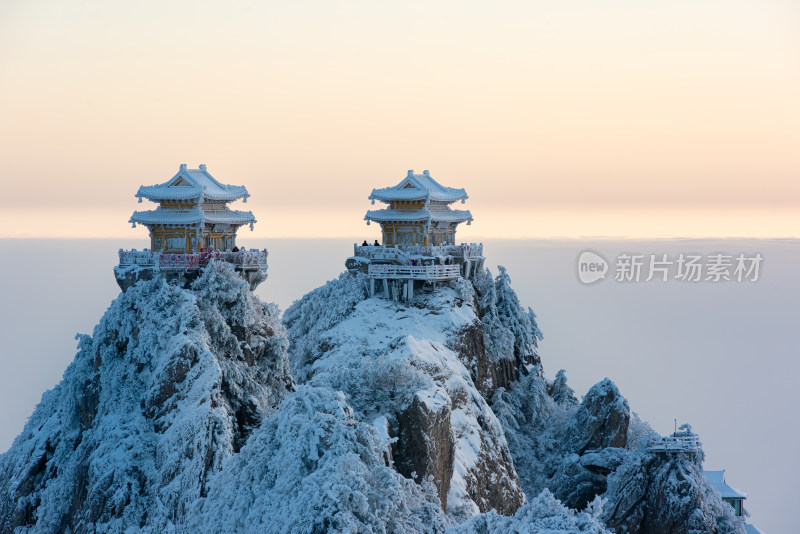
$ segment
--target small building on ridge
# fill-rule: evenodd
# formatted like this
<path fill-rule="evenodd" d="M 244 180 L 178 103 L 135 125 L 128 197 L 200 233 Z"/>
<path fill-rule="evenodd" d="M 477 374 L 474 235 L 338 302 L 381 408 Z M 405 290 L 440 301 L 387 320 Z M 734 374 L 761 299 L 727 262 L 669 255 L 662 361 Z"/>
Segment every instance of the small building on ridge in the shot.
<path fill-rule="evenodd" d="M 417 175 L 413 170 L 409 170 L 405 178 L 394 186 L 372 190 L 369 198 L 374 205 L 376 200 L 387 204 L 386 208 L 367 211 L 364 218 L 368 225 L 374 221 L 381 226 L 381 242 L 366 240 L 360 245 L 355 243 L 353 256 L 347 258 L 345 265 L 349 270 L 363 272 L 367 275 L 369 295 L 411 301 L 418 291 L 432 291 L 440 284 L 453 282 L 461 278 L 471 279 L 484 267 L 483 244 L 469 243 L 456 244 L 456 231 L 459 224 L 472 222 L 473 218 L 469 210 L 454 210 L 449 206 L 457 201 L 465 202 L 468 196 L 464 189 L 443 186 L 431 177 L 428 169 Z"/>
<path fill-rule="evenodd" d="M 160 204 L 155 210 L 135 211 L 128 222 L 145 225 L 150 232 L 151 250 L 173 253 L 192 253 L 212 249 L 220 251 L 228 251 L 236 247 L 236 233 L 241 226 L 250 225 L 251 231 L 256 219 L 251 211 L 230 210 L 228 204 L 240 199 L 246 202 L 249 196 L 246 187 L 223 184 L 215 179 L 207 170 L 206 165 L 201 164 L 198 169 L 188 169 L 186 164 L 181 164 L 178 173 L 166 182 L 158 185 L 141 186 L 136 194 L 140 203 L 143 198 Z"/>
<path fill-rule="evenodd" d="M 368 222 L 373 221 L 381 225 L 382 233 L 382 244 L 387 247 L 402 246 L 454 245 L 457 225 L 464 222 L 471 223 L 472 217 L 468 210 L 452 210 L 449 205 L 460 200 L 463 204 L 468 197 L 465 190 L 443 186 L 431 177 L 428 170 L 424 170 L 422 174 L 415 174 L 413 170 L 409 170 L 406 177 L 395 186 L 373 190 L 369 197 L 374 205 L 375 200 L 388 204 L 387 208 L 368 211 L 364 217 Z"/>
<path fill-rule="evenodd" d="M 162 184 L 139 187 L 136 196 L 159 204 L 154 210 L 134 211 L 129 221 L 134 227 L 138 224 L 148 227 L 151 248 L 142 250 L 119 250 L 119 263 L 114 270 L 118 284 L 124 292 L 141 280 L 148 280 L 160 275 L 170 282 L 188 286 L 211 261 L 228 262 L 254 288 L 267 278 L 267 250 L 239 250 L 236 241 L 238 228 L 247 225 L 252 229 L 256 220 L 252 212 L 230 209 L 229 204 L 238 200 L 245 202 L 250 195 L 244 186 L 227 185 L 215 179 L 202 163 L 197 169 L 188 169 L 186 164 L 181 164 L 178 173 Z"/>

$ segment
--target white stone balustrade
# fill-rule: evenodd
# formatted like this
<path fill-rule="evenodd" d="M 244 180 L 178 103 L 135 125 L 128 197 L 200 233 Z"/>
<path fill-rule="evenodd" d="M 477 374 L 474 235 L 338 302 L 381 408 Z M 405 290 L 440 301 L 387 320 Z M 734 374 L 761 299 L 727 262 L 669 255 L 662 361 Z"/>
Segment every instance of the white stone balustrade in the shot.
<path fill-rule="evenodd" d="M 402 265 L 380 264 L 370 264 L 368 268 L 368 277 L 376 279 L 402 279 L 432 281 L 441 281 L 457 279 L 460 277 L 460 265 L 455 264 L 451 265 L 424 265 L 420 266 Z"/>
<path fill-rule="evenodd" d="M 679 436 L 671 435 L 666 437 L 654 438 L 647 450 L 655 452 L 694 452 L 699 451 L 701 447 L 697 435 L 689 435 Z"/>

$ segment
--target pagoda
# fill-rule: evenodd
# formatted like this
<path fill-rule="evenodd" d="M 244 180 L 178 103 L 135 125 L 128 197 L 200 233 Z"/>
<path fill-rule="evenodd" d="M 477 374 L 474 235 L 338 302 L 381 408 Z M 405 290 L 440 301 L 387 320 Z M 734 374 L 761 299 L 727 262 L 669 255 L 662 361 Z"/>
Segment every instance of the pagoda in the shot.
<path fill-rule="evenodd" d="M 376 200 L 388 204 L 386 208 L 367 211 L 364 218 L 368 224 L 374 221 L 381 226 L 381 242 L 354 244 L 354 254 L 344 262 L 348 269 L 365 273 L 369 281 L 368 288 L 371 295 L 410 301 L 419 290 L 434 290 L 438 284 L 451 282 L 460 278 L 471 279 L 477 271 L 483 267 L 482 244 L 456 244 L 456 228 L 463 222 L 470 224 L 473 219 L 469 211 L 451 209 L 450 205 L 458 201 L 465 202 L 468 196 L 465 190 L 443 186 L 431 177 L 428 169 L 417 175 L 413 170 L 409 170 L 405 178 L 395 186 L 372 190 L 369 198 L 374 205 Z"/>
<path fill-rule="evenodd" d="M 224 184 L 215 179 L 203 163 L 196 169 L 188 169 L 186 164 L 181 164 L 178 173 L 163 184 L 140 187 L 135 195 L 139 200 L 146 199 L 159 204 L 154 210 L 134 211 L 129 221 L 135 228 L 138 223 L 149 229 L 150 249 L 119 251 L 120 263 L 114 270 L 119 285 L 125 291 L 139 280 L 152 278 L 157 273 L 171 281 L 185 285 L 198 276 L 200 270 L 214 259 L 232 263 L 237 271 L 248 281 L 253 289 L 266 278 L 267 264 L 267 251 L 240 250 L 236 243 L 237 230 L 241 227 L 249 224 L 251 231 L 256 220 L 252 212 L 229 209 L 229 204 L 240 199 L 245 203 L 250 196 L 245 187 Z"/>
<path fill-rule="evenodd" d="M 225 251 L 236 247 L 236 233 L 239 227 L 249 224 L 251 231 L 256 220 L 252 212 L 235 211 L 228 208 L 229 203 L 241 199 L 246 202 L 250 195 L 245 187 L 222 184 L 211 175 L 203 163 L 196 169 L 187 169 L 187 164 L 181 164 L 178 173 L 165 183 L 151 186 L 141 186 L 136 194 L 140 203 L 143 198 L 160 204 L 155 210 L 135 211 L 129 220 L 135 228 L 137 223 L 146 226 L 150 232 L 151 250 L 175 253 L 191 253 L 211 249 Z"/>
<path fill-rule="evenodd" d="M 468 196 L 464 190 L 443 186 L 431 177 L 428 170 L 424 170 L 422 174 L 415 174 L 413 170 L 409 170 L 406 177 L 395 186 L 373 190 L 369 198 L 374 204 L 375 200 L 388 204 L 387 208 L 367 212 L 364 220 L 374 221 L 381 225 L 382 233 L 383 246 L 418 245 L 422 246 L 455 244 L 456 227 L 463 222 L 471 223 L 472 217 L 468 210 L 452 210 L 449 205 L 458 201 L 464 203 Z"/>

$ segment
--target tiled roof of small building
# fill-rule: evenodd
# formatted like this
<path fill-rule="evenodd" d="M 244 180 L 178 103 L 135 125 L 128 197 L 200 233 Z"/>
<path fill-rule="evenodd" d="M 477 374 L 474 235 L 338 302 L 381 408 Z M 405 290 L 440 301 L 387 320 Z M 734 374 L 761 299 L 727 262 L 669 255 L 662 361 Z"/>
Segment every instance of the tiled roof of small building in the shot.
<path fill-rule="evenodd" d="M 141 186 L 136 194 L 137 197 L 155 201 L 166 200 L 184 200 L 199 199 L 230 201 L 241 199 L 246 200 L 250 196 L 245 187 L 223 184 L 208 173 L 205 165 L 201 164 L 198 169 L 187 169 L 186 165 L 182 164 L 178 173 L 165 183 L 151 186 Z"/>
<path fill-rule="evenodd" d="M 370 200 L 378 200 L 384 202 L 388 202 L 396 200 L 427 200 L 442 201 L 450 203 L 460 200 L 466 200 L 468 196 L 463 188 L 459 189 L 444 186 L 440 184 L 430 176 L 429 171 L 425 170 L 422 174 L 414 174 L 413 170 L 409 170 L 407 175 L 398 185 L 373 190 L 369 197 Z"/>
<path fill-rule="evenodd" d="M 717 471 L 704 471 L 705 477 L 720 494 L 724 498 L 739 499 L 743 499 L 747 498 L 747 494 L 729 485 L 725 482 L 725 470 L 721 470 Z"/>

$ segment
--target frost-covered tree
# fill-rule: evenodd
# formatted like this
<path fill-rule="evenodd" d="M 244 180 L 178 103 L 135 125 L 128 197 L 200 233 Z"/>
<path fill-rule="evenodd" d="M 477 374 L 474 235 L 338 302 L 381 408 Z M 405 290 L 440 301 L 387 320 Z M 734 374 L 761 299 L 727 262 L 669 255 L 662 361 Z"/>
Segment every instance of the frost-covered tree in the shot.
<path fill-rule="evenodd" d="M 610 532 L 604 525 L 597 515 L 591 511 L 579 512 L 568 508 L 556 499 L 546 488 L 533 501 L 522 507 L 513 517 L 504 517 L 492 512 L 479 515 L 461 525 L 455 526 L 448 530 L 446 534 L 510 534 L 571 533 L 605 534 Z M 601 512 L 602 508 L 598 506 L 597 512 Z"/>
<path fill-rule="evenodd" d="M 563 406 L 556 404 L 547 392 L 547 384 L 537 373 L 522 377 L 507 390 L 499 389 L 492 398 L 492 408 L 501 424 L 514 460 L 514 464 L 526 495 L 536 495 L 546 488 L 549 480 L 563 456 L 564 426 L 570 412 Z"/>
<path fill-rule="evenodd" d="M 535 320 L 535 315 L 529 308 L 526 312 L 521 306 L 518 297 L 511 287 L 511 280 L 504 266 L 498 266 L 499 273 L 495 280 L 496 306 L 498 316 L 503 325 L 511 331 L 514 337 L 514 353 L 518 360 L 525 364 L 539 364 L 538 349 L 538 341 L 543 338 Z"/>
<path fill-rule="evenodd" d="M 528 307 L 528 317 L 531 325 L 533 337 L 533 342 L 536 347 L 538 347 L 538 341 L 543 340 L 543 334 L 538 325 L 537 316 L 534 312 L 531 307 Z"/>
<path fill-rule="evenodd" d="M 570 406 L 577 406 L 579 403 L 574 393 L 574 390 L 567 384 L 566 371 L 562 369 L 557 372 L 557 374 L 549 390 L 550 395 L 556 404 L 569 407 Z"/>
<path fill-rule="evenodd" d="M 645 450 L 650 444 L 653 438 L 659 436 L 646 421 L 642 420 L 637 413 L 632 412 L 629 426 L 627 442 L 627 450 L 640 452 Z"/>
<path fill-rule="evenodd" d="M 487 354 L 492 361 L 498 361 L 502 359 L 514 360 L 514 333 L 502 323 L 497 307 L 497 294 L 494 282 L 490 271 L 486 269 L 475 274 L 474 285 L 476 290 L 479 313 L 482 325 L 484 342 Z"/>
<path fill-rule="evenodd" d="M 226 463 L 222 471 L 210 481 L 207 496 L 197 502 L 189 518 L 188 532 L 319 533 L 442 533 L 447 525 L 433 485 L 425 481 L 421 485 L 405 478 L 386 465 L 389 444 L 371 424 L 358 421 L 343 394 L 327 388 L 300 386 L 296 392 L 287 398 L 276 413 L 262 424 L 241 452 Z"/>

